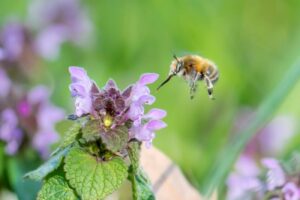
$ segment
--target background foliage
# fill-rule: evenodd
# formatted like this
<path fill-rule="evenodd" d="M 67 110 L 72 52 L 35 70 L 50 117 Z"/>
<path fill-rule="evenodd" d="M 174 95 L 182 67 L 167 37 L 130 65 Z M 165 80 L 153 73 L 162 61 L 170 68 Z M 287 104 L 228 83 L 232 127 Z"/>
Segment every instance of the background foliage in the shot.
<path fill-rule="evenodd" d="M 194 101 L 189 100 L 188 88 L 184 81 L 177 78 L 158 92 L 153 92 L 157 99 L 155 106 L 168 110 L 166 121 L 169 127 L 159 132 L 153 143 L 179 164 L 190 179 L 199 189 L 203 188 L 205 176 L 212 166 L 218 154 L 229 141 L 229 135 L 232 131 L 233 125 L 239 111 L 246 106 L 256 109 L 260 102 L 266 97 L 279 81 L 289 66 L 293 64 L 298 57 L 300 41 L 300 2 L 295 0 L 282 1 L 278 0 L 255 0 L 251 1 L 219 0 L 207 1 L 187 0 L 143 1 L 131 0 L 127 1 L 105 0 L 101 1 L 91 0 L 81 2 L 87 7 L 94 24 L 93 38 L 89 49 L 78 49 L 69 44 L 64 44 L 59 60 L 43 63 L 47 68 L 41 77 L 36 77 L 35 82 L 50 85 L 53 90 L 53 100 L 57 105 L 67 108 L 70 114 L 73 110 L 72 100 L 69 94 L 68 86 L 70 82 L 67 67 L 73 65 L 85 67 L 89 74 L 99 85 L 103 85 L 109 77 L 114 78 L 121 88 L 136 80 L 142 72 L 155 72 L 161 75 L 160 82 L 167 75 L 169 66 L 173 53 L 180 55 L 187 53 L 197 53 L 213 60 L 218 66 L 220 70 L 220 79 L 215 88 L 216 101 L 210 101 L 202 84 Z M 12 2 L 8 0 L 0 0 L 0 24 L 11 18 L 21 20 L 27 16 L 29 0 L 25 1 Z M 294 116 L 299 122 L 300 116 L 299 97 L 300 83 L 298 83 L 275 113 Z M 300 145 L 299 139 L 292 141 L 287 151 Z M 158 85 L 153 84 L 152 90 Z"/>

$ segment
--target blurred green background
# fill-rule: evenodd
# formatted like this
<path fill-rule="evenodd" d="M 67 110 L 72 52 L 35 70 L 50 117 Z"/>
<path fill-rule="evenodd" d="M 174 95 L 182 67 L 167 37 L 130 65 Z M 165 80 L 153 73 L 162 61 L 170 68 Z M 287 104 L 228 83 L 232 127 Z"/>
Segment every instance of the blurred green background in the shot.
<path fill-rule="evenodd" d="M 58 105 L 67 109 L 70 114 L 73 110 L 73 103 L 69 93 L 68 85 L 70 81 L 68 67 L 72 65 L 84 67 L 99 86 L 104 85 L 108 78 L 114 78 L 121 89 L 137 80 L 142 72 L 155 72 L 161 75 L 159 81 L 150 87 L 157 99 L 153 106 L 167 110 L 168 114 L 166 120 L 168 127 L 157 134 L 154 144 L 180 165 L 186 175 L 197 188 L 202 189 L 205 176 L 212 166 L 218 154 L 228 142 L 230 133 L 238 112 L 245 107 L 256 108 L 262 100 L 266 97 L 279 81 L 289 66 L 298 59 L 300 50 L 300 1 L 294 0 L 254 0 L 250 1 L 220 0 L 205 1 L 189 0 L 161 0 L 146 1 L 130 0 L 126 1 L 106 0 L 99 1 L 93 0 L 86 0 L 81 3 L 87 7 L 94 26 L 92 42 L 88 49 L 79 49 L 70 44 L 64 44 L 59 58 L 55 61 L 42 63 L 44 66 L 42 76 L 36 77 L 35 83 L 45 83 L 53 89 L 53 101 Z M 215 101 L 210 100 L 202 83 L 195 99 L 190 101 L 188 85 L 181 79 L 176 78 L 158 92 L 154 90 L 162 80 L 167 76 L 173 52 L 180 56 L 189 53 L 195 53 L 211 59 L 218 65 L 220 72 L 220 78 L 215 87 Z M 28 13 L 27 8 L 30 1 L 26 0 L 14 2 L 7 0 L 0 0 L 0 23 L 3 24 L 8 19 L 25 19 Z M 299 121 L 300 117 L 299 93 L 300 89 L 300 83 L 298 83 L 280 108 L 277 109 L 277 114 L 291 115 Z M 291 146 L 299 146 L 300 140 L 294 140 Z"/>

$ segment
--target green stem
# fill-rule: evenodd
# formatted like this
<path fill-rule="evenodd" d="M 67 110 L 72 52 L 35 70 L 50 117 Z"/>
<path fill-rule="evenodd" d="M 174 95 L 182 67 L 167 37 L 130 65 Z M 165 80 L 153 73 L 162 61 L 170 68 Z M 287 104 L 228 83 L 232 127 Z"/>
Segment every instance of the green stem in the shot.
<path fill-rule="evenodd" d="M 298 81 L 300 76 L 300 61 L 298 63 L 290 67 L 287 71 L 284 77 L 278 85 L 274 90 L 259 107 L 255 118 L 242 132 L 238 134 L 234 141 L 228 145 L 217 160 L 212 170 L 208 175 L 206 185 L 205 192 L 208 196 L 219 187 L 221 183 L 224 183 L 226 177 L 230 171 L 237 158 L 249 140 L 256 134 L 257 130 L 263 126 L 271 117 L 278 107 L 289 93 L 293 87 Z"/>

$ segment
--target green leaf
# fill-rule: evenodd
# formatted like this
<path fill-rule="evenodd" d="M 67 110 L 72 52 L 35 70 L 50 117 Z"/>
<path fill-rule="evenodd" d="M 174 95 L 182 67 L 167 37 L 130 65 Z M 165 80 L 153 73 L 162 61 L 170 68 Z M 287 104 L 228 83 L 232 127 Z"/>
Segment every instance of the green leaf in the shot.
<path fill-rule="evenodd" d="M 81 125 L 80 123 L 74 123 L 66 132 L 64 135 L 62 142 L 59 147 L 61 149 L 62 149 L 70 145 L 75 141 L 78 134 L 80 133 Z"/>
<path fill-rule="evenodd" d="M 107 149 L 115 153 L 125 148 L 128 142 L 129 138 L 128 128 L 125 126 L 119 126 L 110 131 L 101 133 L 100 136 L 102 141 L 105 145 Z"/>
<path fill-rule="evenodd" d="M 94 141 L 100 139 L 101 122 L 100 120 L 90 120 L 89 122 L 88 120 L 82 129 L 82 136 L 85 141 L 88 142 Z"/>
<path fill-rule="evenodd" d="M 74 121 L 66 131 L 65 132 L 62 141 L 58 147 L 58 148 L 55 149 L 50 156 L 54 156 L 55 155 L 59 152 L 65 148 L 69 146 L 75 142 L 77 137 L 80 133 L 81 128 L 81 124 L 76 122 L 74 124 Z M 68 125 L 71 123 L 69 122 L 65 123 L 64 122 L 63 125 Z M 62 123 L 61 125 L 62 127 Z"/>
<path fill-rule="evenodd" d="M 140 167 L 137 172 L 138 173 L 130 173 L 129 178 L 132 184 L 133 194 L 133 199 L 136 200 L 154 200 L 155 198 L 152 188 L 151 182 L 150 181 L 148 177 Z"/>
<path fill-rule="evenodd" d="M 78 200 L 78 198 L 75 193 L 73 189 L 69 187 L 69 186 L 66 179 L 61 175 L 57 175 L 57 174 L 46 179 L 41 189 L 38 194 L 37 200 Z"/>
<path fill-rule="evenodd" d="M 0 185 L 1 183 L 4 172 L 4 168 L 5 166 L 4 167 L 5 153 L 5 147 L 3 142 L 1 140 L 0 143 L 0 164 L 1 162 L 0 167 Z"/>
<path fill-rule="evenodd" d="M 211 167 L 211 171 L 208 175 L 206 181 L 206 185 L 205 192 L 207 196 L 210 196 L 221 184 L 225 182 L 226 177 L 230 171 L 240 153 L 243 149 L 249 140 L 254 136 L 258 129 L 262 127 L 268 121 L 279 106 L 283 102 L 285 98 L 294 86 L 299 80 L 300 74 L 300 62 L 299 62 L 287 69 L 287 71 L 285 75 L 274 90 L 259 107 L 256 115 L 253 121 L 249 123 L 241 133 L 237 134 L 237 136 L 233 142 L 228 145 L 225 150 L 221 152 L 220 157 L 216 161 L 215 166 Z"/>
<path fill-rule="evenodd" d="M 52 157 L 50 157 L 50 159 L 35 170 L 28 173 L 24 175 L 24 178 L 27 178 L 33 180 L 39 181 L 46 177 L 47 175 L 56 169 L 60 166 L 61 162 L 66 155 L 69 151 L 70 150 L 70 146 L 62 150 Z"/>
<path fill-rule="evenodd" d="M 99 158 L 93 156 L 89 154 L 79 147 L 73 147 L 70 151 L 66 157 L 65 162 L 64 169 L 66 173 L 66 178 L 68 179 L 71 186 L 76 189 L 77 192 L 83 200 L 91 200 L 102 199 L 110 194 L 119 188 L 128 175 L 126 163 L 121 158 L 115 157 L 108 161 L 103 161 Z"/>

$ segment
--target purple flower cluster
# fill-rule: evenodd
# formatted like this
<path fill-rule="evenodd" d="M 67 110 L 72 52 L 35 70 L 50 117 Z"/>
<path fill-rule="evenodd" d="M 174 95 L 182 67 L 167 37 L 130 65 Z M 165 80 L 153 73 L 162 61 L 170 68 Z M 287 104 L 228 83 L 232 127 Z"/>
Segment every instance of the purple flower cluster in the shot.
<path fill-rule="evenodd" d="M 80 4 L 79 0 L 36 0 L 29 6 L 29 23 L 33 26 L 33 28 L 38 30 L 38 33 L 36 41 L 36 46 L 37 50 L 44 58 L 52 60 L 58 57 L 60 50 L 60 46 L 65 42 L 71 42 L 77 45 L 81 46 L 86 45 L 90 38 L 92 27 L 91 23 L 85 11 Z"/>
<path fill-rule="evenodd" d="M 47 88 L 40 86 L 34 88 L 26 94 L 22 94 L 24 93 L 16 95 L 16 85 L 9 84 L 10 87 L 5 94 L 0 96 L 0 124 L 1 122 L 0 131 L 0 139 L 6 143 L 6 152 L 10 155 L 16 154 L 21 147 L 27 145 L 31 146 L 40 153 L 41 156 L 45 158 L 49 153 L 51 143 L 52 144 L 58 140 L 58 135 L 54 128 L 55 123 L 56 123 L 64 118 L 64 112 L 50 103 L 49 98 L 50 93 Z M 7 81 L 8 77 L 5 79 L 0 79 L 0 85 L 3 81 Z"/>
<path fill-rule="evenodd" d="M 156 131 L 167 126 L 161 119 L 166 116 L 166 111 L 159 109 L 153 109 L 146 113 L 144 110 L 144 106 L 153 104 L 156 98 L 150 94 L 150 90 L 147 85 L 153 83 L 158 79 L 158 75 L 153 73 L 143 74 L 135 84 L 129 86 L 123 91 L 119 90 L 116 84 L 113 80 L 109 80 L 103 89 L 99 89 L 96 85 L 94 81 L 89 78 L 85 70 L 79 67 L 70 67 L 69 69 L 71 76 L 72 83 L 70 85 L 70 90 L 72 95 L 75 99 L 75 112 L 78 117 L 85 115 L 90 115 L 94 118 L 102 120 L 104 129 L 112 129 L 119 126 L 130 123 L 131 125 L 129 131 L 130 139 L 134 138 L 140 141 L 144 141 L 148 147 L 150 147 Z"/>
<path fill-rule="evenodd" d="M 285 196 L 285 199 L 294 199 L 288 197 L 291 189 L 291 183 L 286 178 L 286 174 L 280 165 L 279 162 L 274 159 L 264 159 L 267 157 L 279 156 L 284 149 L 286 143 L 295 135 L 295 122 L 293 118 L 286 116 L 280 116 L 276 117 L 256 134 L 254 138 L 247 144 L 244 151 L 236 163 L 234 171 L 228 176 L 227 183 L 228 190 L 227 195 L 227 199 L 234 200 L 240 199 L 244 197 L 253 197 L 249 199 L 262 199 L 269 192 L 281 188 L 283 189 L 279 193 Z M 237 121 L 236 129 L 238 131 L 244 127 L 254 113 L 250 111 L 247 111 L 242 113 L 242 114 Z M 268 169 L 268 178 L 265 182 L 259 177 L 262 172 L 261 165 Z M 284 188 L 287 184 L 288 189 Z M 300 199 L 298 196 L 295 200 Z"/>
<path fill-rule="evenodd" d="M 18 22 L 9 22 L 2 27 L 0 33 L 0 66 L 9 70 L 18 69 L 12 73 L 17 74 L 27 75 L 31 72 L 30 70 L 34 65 L 37 60 L 36 52 L 34 48 L 33 36 L 27 28 L 26 26 Z"/>

